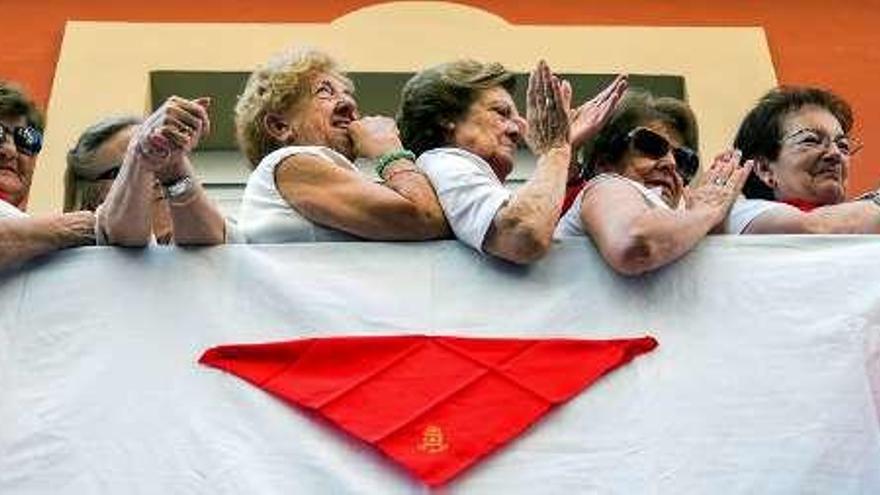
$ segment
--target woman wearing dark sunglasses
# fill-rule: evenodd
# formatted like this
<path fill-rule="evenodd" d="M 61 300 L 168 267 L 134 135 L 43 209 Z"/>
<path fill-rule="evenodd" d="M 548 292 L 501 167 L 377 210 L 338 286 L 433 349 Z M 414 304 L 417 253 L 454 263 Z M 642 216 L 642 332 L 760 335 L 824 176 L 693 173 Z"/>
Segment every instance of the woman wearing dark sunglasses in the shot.
<path fill-rule="evenodd" d="M 697 144 L 697 128 L 694 115 L 684 102 L 670 98 L 654 98 L 645 93 L 634 93 L 627 96 L 593 141 L 588 163 L 589 181 L 557 227 L 556 237 L 590 236 L 609 265 L 622 274 L 635 275 L 656 269 L 680 258 L 723 221 L 741 189 L 751 168 L 751 163 L 739 167 L 739 153 L 730 150 L 718 156 L 710 168 L 693 184 L 685 186 L 700 168 L 695 151 Z"/>
<path fill-rule="evenodd" d="M 90 212 L 75 212 L 30 216 L 25 212 L 33 171 L 42 143 L 41 131 L 43 119 L 33 102 L 14 85 L 0 80 L 0 269 L 61 249 L 95 243 L 95 216 Z"/>
<path fill-rule="evenodd" d="M 854 120 L 851 106 L 840 97 L 823 89 L 805 87 L 783 87 L 772 90 L 763 96 L 742 122 L 734 143 L 743 153 L 744 157 L 754 159 L 755 167 L 743 190 L 745 198 L 736 202 L 725 225 L 726 232 L 735 234 L 880 234 L 880 193 L 874 191 L 851 201 L 847 201 L 849 171 L 851 159 L 862 147 L 861 143 L 850 135 Z"/>

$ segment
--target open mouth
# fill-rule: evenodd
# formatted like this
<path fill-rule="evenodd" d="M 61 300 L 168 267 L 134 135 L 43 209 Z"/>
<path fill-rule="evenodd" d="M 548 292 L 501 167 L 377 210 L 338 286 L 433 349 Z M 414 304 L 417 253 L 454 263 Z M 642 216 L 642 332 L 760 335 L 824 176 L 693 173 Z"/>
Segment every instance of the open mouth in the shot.
<path fill-rule="evenodd" d="M 507 150 L 511 153 L 515 153 L 518 147 L 517 143 L 509 139 L 505 139 L 500 142 L 500 147 L 501 147 Z"/>
<path fill-rule="evenodd" d="M 815 177 L 828 178 L 840 181 L 842 178 L 842 172 L 840 168 L 836 167 L 828 167 L 817 170 L 813 175 Z"/>
<path fill-rule="evenodd" d="M 335 117 L 331 123 L 333 127 L 346 130 L 348 129 L 352 121 L 353 120 L 349 118 Z"/>
<path fill-rule="evenodd" d="M 670 180 L 655 178 L 645 181 L 645 185 L 649 188 L 660 188 L 666 193 L 671 195 L 674 188 L 674 184 Z"/>

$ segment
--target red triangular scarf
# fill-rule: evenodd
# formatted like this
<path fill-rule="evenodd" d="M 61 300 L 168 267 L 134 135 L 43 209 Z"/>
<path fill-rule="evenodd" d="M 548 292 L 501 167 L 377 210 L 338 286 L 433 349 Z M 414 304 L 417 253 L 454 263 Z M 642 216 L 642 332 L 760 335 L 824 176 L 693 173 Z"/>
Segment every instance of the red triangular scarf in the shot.
<path fill-rule="evenodd" d="M 797 199 L 790 199 L 782 201 L 782 202 L 795 207 L 804 212 L 809 212 L 818 207 L 819 205 L 805 200 Z"/>
<path fill-rule="evenodd" d="M 553 407 L 570 399 L 603 375 L 658 346 L 652 337 L 610 340 L 549 339 L 502 339 L 414 336 L 308 338 L 280 343 L 220 346 L 207 350 L 198 362 L 230 372 L 291 403 L 319 412 L 344 430 L 380 449 L 431 486 L 443 484 L 471 465 L 517 436 Z"/>

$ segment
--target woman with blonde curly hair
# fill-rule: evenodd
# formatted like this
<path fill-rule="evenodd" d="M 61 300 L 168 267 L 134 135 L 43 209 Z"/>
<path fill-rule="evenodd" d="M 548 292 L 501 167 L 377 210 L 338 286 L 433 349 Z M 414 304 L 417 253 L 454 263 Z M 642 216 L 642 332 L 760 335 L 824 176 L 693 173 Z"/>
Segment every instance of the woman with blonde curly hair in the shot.
<path fill-rule="evenodd" d="M 424 240 L 447 236 L 448 227 L 431 185 L 413 163 L 414 155 L 402 147 L 394 120 L 380 116 L 360 117 L 354 95 L 353 83 L 338 68 L 334 60 L 324 53 L 310 49 L 279 54 L 252 73 L 235 108 L 236 131 L 240 147 L 254 168 L 245 190 L 239 217 L 241 233 L 247 241 L 271 243 L 358 240 Z M 360 157 L 374 160 L 382 184 L 378 184 L 361 174 L 352 162 Z"/>

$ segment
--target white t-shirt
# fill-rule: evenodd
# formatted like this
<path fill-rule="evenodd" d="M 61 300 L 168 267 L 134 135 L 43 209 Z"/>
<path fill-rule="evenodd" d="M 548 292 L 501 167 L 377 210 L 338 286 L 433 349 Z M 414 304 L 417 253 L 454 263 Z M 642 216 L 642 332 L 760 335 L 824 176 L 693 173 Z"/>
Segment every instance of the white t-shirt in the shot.
<path fill-rule="evenodd" d="M 0 218 L 25 218 L 30 216 L 23 212 L 6 201 L 0 200 Z"/>
<path fill-rule="evenodd" d="M 737 235 L 742 234 L 752 221 L 761 215 L 771 210 L 777 209 L 794 208 L 786 204 L 773 201 L 758 199 L 747 199 L 743 196 L 739 196 L 741 197 L 734 203 L 728 216 L 725 220 L 723 227 L 723 233 Z"/>
<path fill-rule="evenodd" d="M 326 160 L 329 166 L 337 166 L 358 172 L 357 168 L 346 157 L 331 149 L 319 146 L 292 146 L 279 149 L 264 157 L 249 177 L 243 196 L 237 223 L 237 235 L 247 243 L 326 242 L 333 241 L 356 241 L 361 239 L 345 232 L 316 224 L 303 216 L 285 200 L 278 190 L 275 179 L 275 172 L 277 165 L 287 158 L 297 154 L 309 154 Z"/>
<path fill-rule="evenodd" d="M 438 148 L 424 153 L 417 159 L 416 164 L 427 175 L 435 190 L 444 213 L 451 228 L 459 240 L 481 252 L 484 240 L 497 212 L 509 199 L 511 192 L 505 188 L 486 161 L 474 154 L 458 148 Z"/>
<path fill-rule="evenodd" d="M 570 207 L 564 214 L 557 225 L 554 236 L 556 238 L 579 236 L 585 236 L 580 216 L 584 195 L 594 190 L 601 184 L 610 181 L 621 182 L 631 187 L 641 194 L 652 208 L 671 209 L 659 192 L 648 188 L 638 182 L 620 175 L 611 173 L 603 173 L 594 177 L 587 182 Z"/>

